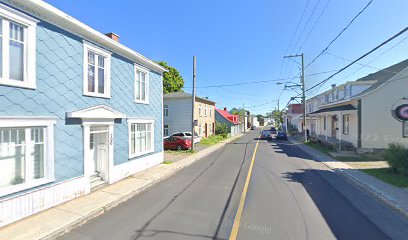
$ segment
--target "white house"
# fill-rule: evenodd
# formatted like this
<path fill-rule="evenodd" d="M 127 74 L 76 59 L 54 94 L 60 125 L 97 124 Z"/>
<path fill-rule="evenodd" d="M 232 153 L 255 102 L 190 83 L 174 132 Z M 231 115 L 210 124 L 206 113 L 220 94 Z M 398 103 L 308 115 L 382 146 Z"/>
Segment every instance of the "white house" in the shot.
<path fill-rule="evenodd" d="M 307 116 L 308 116 L 306 125 L 312 135 L 320 140 L 346 147 L 352 147 L 361 150 L 383 149 L 387 148 L 389 143 L 397 142 L 408 147 L 408 59 L 384 69 L 368 75 L 355 81 L 345 83 L 338 86 L 332 85 L 332 89 L 324 92 L 312 98 L 307 100 L 306 104 Z"/>

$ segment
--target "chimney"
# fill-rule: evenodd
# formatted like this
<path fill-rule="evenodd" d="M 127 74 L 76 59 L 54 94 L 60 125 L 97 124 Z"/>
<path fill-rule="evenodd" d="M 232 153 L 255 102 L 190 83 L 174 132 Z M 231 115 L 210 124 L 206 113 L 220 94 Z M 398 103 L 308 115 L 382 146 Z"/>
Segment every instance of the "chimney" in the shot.
<path fill-rule="evenodd" d="M 224 111 L 227 111 L 227 109 L 228 108 L 224 107 Z"/>
<path fill-rule="evenodd" d="M 331 87 L 334 88 L 336 87 L 336 84 L 332 84 Z"/>
<path fill-rule="evenodd" d="M 119 42 L 119 38 L 120 36 L 112 32 L 110 33 L 105 34 L 105 35 L 114 40 L 118 42 Z"/>

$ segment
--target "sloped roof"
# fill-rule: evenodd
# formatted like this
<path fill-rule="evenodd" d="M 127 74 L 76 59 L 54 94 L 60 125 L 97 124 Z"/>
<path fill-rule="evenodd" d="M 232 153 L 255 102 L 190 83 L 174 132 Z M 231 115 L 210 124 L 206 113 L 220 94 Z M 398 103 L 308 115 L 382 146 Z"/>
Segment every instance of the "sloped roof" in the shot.
<path fill-rule="evenodd" d="M 216 110 L 217 112 L 221 114 L 224 118 L 231 122 L 235 124 L 236 124 L 240 123 L 237 121 L 233 121 L 230 119 L 229 118 L 229 117 L 233 118 L 231 117 L 239 117 L 236 115 L 234 115 L 225 110 L 217 109 Z"/>
<path fill-rule="evenodd" d="M 139 53 L 129 48 L 92 28 L 46 2 L 37 0 L 3 0 L 7 3 L 24 12 L 28 12 L 38 18 L 49 22 L 59 27 L 94 43 L 103 47 L 105 47 L 112 51 L 137 63 L 159 73 L 167 72 L 168 70 L 160 65 Z"/>
<path fill-rule="evenodd" d="M 163 98 L 168 99 L 175 99 L 188 98 L 192 98 L 192 94 L 179 91 L 181 92 L 176 92 L 168 93 L 163 95 Z M 196 96 L 196 100 L 197 99 L 204 101 L 210 102 L 215 104 L 215 102 L 209 99 Z"/>
<path fill-rule="evenodd" d="M 357 110 L 353 105 L 349 104 L 345 105 L 337 106 L 333 107 L 323 108 L 309 114 L 312 114 L 328 112 L 343 111 L 352 111 Z"/>
<path fill-rule="evenodd" d="M 361 93 L 355 96 L 356 97 L 360 96 L 375 89 L 379 87 L 390 79 L 392 78 L 403 70 L 408 67 L 408 59 L 407 59 L 403 61 L 386 68 L 378 71 L 356 80 L 356 82 L 372 81 L 376 81 L 376 83 L 375 83 L 367 89 Z"/>

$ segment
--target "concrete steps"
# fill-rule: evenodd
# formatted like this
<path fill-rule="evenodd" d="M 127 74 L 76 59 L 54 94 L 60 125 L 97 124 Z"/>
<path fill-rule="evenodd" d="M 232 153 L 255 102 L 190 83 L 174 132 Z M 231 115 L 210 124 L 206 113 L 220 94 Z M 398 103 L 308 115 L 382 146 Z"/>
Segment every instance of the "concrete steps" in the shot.
<path fill-rule="evenodd" d="M 101 188 L 107 185 L 107 182 L 103 181 L 101 177 L 96 174 L 90 177 L 90 183 L 92 192 L 93 191 Z"/>

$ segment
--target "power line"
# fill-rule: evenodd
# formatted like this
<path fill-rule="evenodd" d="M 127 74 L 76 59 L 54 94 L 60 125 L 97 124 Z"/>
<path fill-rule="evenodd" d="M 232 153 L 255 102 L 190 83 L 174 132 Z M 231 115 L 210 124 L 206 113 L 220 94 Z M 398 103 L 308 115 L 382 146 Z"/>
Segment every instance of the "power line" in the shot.
<path fill-rule="evenodd" d="M 326 3 L 326 4 L 323 8 L 323 9 L 317 19 L 314 23 L 312 27 L 306 36 L 304 40 L 297 51 L 296 54 L 298 54 L 303 47 L 305 43 L 306 43 L 314 29 L 318 23 L 325 12 L 328 6 L 331 1 L 332 0 L 328 0 Z"/>
<path fill-rule="evenodd" d="M 383 69 L 376 67 L 366 64 L 360 63 L 355 63 L 363 67 L 366 67 L 381 71 L 384 71 L 394 73 L 398 73 L 396 72 L 385 69 Z M 353 60 L 348 59 L 341 56 L 339 56 L 329 52 L 327 52 L 325 53 L 333 57 L 344 60 L 349 62 L 353 62 Z"/>
<path fill-rule="evenodd" d="M 293 76 L 295 77 L 281 78 L 274 79 L 268 80 L 256 81 L 237 83 L 226 84 L 220 85 L 213 85 L 201 86 L 196 86 L 196 88 L 217 88 L 224 87 L 237 86 L 246 85 L 263 83 L 276 82 L 288 80 L 292 80 L 298 77 L 299 76 Z M 331 71 L 326 71 L 314 73 L 313 74 L 305 75 L 306 76 L 314 76 L 328 73 L 333 72 L 338 70 L 329 70 Z M 191 87 L 183 87 L 186 88 L 193 88 Z M 201 80 L 203 80 L 202 78 Z"/>
<path fill-rule="evenodd" d="M 288 50 L 289 50 L 293 40 L 296 35 L 297 32 L 301 22 L 302 22 L 304 15 L 308 6 L 310 2 L 310 0 L 308 0 L 304 8 L 303 9 L 301 16 L 298 21 L 296 28 L 292 35 L 291 40 L 290 40 L 288 45 L 284 53 L 284 55 L 287 55 Z M 288 64 L 286 64 L 284 75 L 285 76 L 287 72 Z M 281 77 L 281 73 L 282 71 L 280 71 L 280 75 Z M 283 60 L 282 63 L 284 62 Z M 281 69 L 282 70 L 282 66 Z"/>
<path fill-rule="evenodd" d="M 403 42 L 408 39 L 408 36 L 407 36 L 401 40 L 391 47 L 385 51 L 369 62 L 368 61 L 367 65 L 370 64 L 375 61 L 379 58 L 381 57 L 396 47 Z M 364 68 L 364 66 L 362 66 L 353 72 L 349 74 L 343 78 L 342 79 L 342 80 L 346 79 L 354 74 Z"/>
<path fill-rule="evenodd" d="M 382 43 L 371 50 L 364 54 L 360 57 L 350 63 L 333 74 L 331 75 L 327 78 L 311 87 L 306 90 L 307 91 L 311 90 L 320 85 L 325 83 L 332 78 L 343 71 L 357 62 L 370 54 L 380 48 L 386 44 L 399 36 L 405 32 L 408 31 L 408 27 L 405 27 L 405 28 Z"/>
<path fill-rule="evenodd" d="M 358 17 L 370 6 L 373 1 L 374 0 L 370 0 L 360 12 L 355 16 L 353 18 L 347 25 L 346 27 L 341 30 L 339 34 L 337 34 L 337 35 L 318 55 L 310 62 L 309 63 L 305 68 L 306 68 L 316 61 L 320 56 L 324 54 L 333 43 L 345 32 Z"/>
<path fill-rule="evenodd" d="M 292 53 L 296 48 L 296 47 L 298 44 L 303 35 L 304 31 L 306 30 L 309 23 L 315 12 L 315 11 L 321 0 L 318 0 L 312 11 L 312 12 L 309 17 L 305 25 L 294 46 L 293 47 L 292 51 L 289 51 Z"/>

